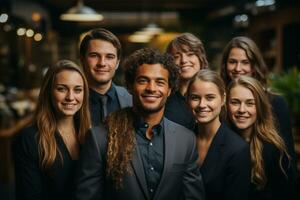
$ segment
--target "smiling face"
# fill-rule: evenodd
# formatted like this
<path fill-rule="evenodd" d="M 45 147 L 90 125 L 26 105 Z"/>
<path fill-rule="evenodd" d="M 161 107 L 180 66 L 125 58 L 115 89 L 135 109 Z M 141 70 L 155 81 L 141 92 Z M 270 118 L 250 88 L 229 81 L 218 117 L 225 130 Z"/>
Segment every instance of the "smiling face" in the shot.
<path fill-rule="evenodd" d="M 94 39 L 89 42 L 86 53 L 81 59 L 83 63 L 85 71 L 85 74 L 88 80 L 92 87 L 97 87 L 98 85 L 102 85 L 111 84 L 112 79 L 118 66 L 119 60 L 117 56 L 117 49 L 113 45 L 113 44 L 107 41 L 98 39 Z"/>
<path fill-rule="evenodd" d="M 52 102 L 54 107 L 56 111 L 60 117 L 66 117 L 73 116 L 81 107 L 83 102 L 84 92 L 84 82 L 81 76 L 78 72 L 69 70 L 65 70 L 60 72 L 56 75 L 52 91 Z"/>
<path fill-rule="evenodd" d="M 227 65 L 227 73 L 231 80 L 238 78 L 243 75 L 250 76 L 252 76 L 252 69 L 250 61 L 247 56 L 244 50 L 240 48 L 236 48 L 236 47 L 231 49 L 228 57 L 226 67 Z"/>
<path fill-rule="evenodd" d="M 190 87 L 189 91 L 188 100 L 188 104 L 192 111 L 195 118 L 200 125 L 203 124 L 209 124 L 207 123 L 217 124 L 219 121 L 219 117 L 221 110 L 222 106 L 224 105 L 224 101 L 225 97 L 224 94 L 221 95 L 217 85 L 211 82 L 203 81 L 198 79 L 194 81 Z"/>
<path fill-rule="evenodd" d="M 145 114 L 150 113 L 159 113 L 163 114 L 165 103 L 167 98 L 170 94 L 171 90 L 168 82 L 169 74 L 168 70 L 164 68 L 161 64 L 143 64 L 138 67 L 136 73 L 134 82 L 131 88 L 129 88 L 131 93 L 133 96 L 133 104 L 136 109 L 141 112 Z"/>
<path fill-rule="evenodd" d="M 229 94 L 228 108 L 229 116 L 230 119 L 237 129 L 246 134 L 249 135 L 253 129 L 253 126 L 257 118 L 257 113 L 255 99 L 253 94 L 249 89 L 239 85 L 236 86 L 230 89 Z"/>
<path fill-rule="evenodd" d="M 181 70 L 180 77 L 182 79 L 188 80 L 192 78 L 201 68 L 200 60 L 199 59 L 195 52 L 191 51 L 188 46 L 184 46 L 180 49 L 173 49 L 172 54 L 175 60 L 176 65 L 180 67 Z"/>

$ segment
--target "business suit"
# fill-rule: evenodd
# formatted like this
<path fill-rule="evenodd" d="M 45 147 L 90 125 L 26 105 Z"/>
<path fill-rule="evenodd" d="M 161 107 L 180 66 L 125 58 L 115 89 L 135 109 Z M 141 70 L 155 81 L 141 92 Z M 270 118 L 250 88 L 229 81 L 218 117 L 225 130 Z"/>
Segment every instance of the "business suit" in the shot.
<path fill-rule="evenodd" d="M 203 177 L 203 180 L 206 193 L 206 200 L 216 200 L 220 199 L 229 200 L 244 200 L 248 198 L 248 193 L 250 185 L 251 169 L 250 157 L 249 148 L 248 144 L 239 136 L 227 127 L 226 123 L 222 123 L 212 141 L 204 161 L 201 166 L 200 170 Z"/>
<path fill-rule="evenodd" d="M 140 155 L 139 148 L 135 148 L 131 164 L 132 174 L 125 175 L 122 189 L 116 190 L 112 182 L 110 177 L 106 177 L 105 170 L 105 158 L 107 145 L 106 130 L 102 126 L 93 128 L 91 132 L 87 137 L 86 142 L 81 152 L 78 171 L 76 181 L 76 199 L 88 200 L 89 199 L 119 199 L 142 200 L 147 200 L 151 198 L 148 192 L 145 174 L 142 161 Z M 163 172 L 159 184 L 155 193 L 153 199 L 157 200 L 162 199 L 204 199 L 204 193 L 201 176 L 196 162 L 198 157 L 196 147 L 195 137 L 193 133 L 182 126 L 168 120 L 164 117 L 164 144 L 165 152 Z"/>
<path fill-rule="evenodd" d="M 119 109 L 132 106 L 132 97 L 124 87 L 118 86 L 114 84 L 113 83 L 111 87 L 108 91 L 110 98 L 106 106 L 106 110 L 109 112 L 106 114 L 110 114 L 110 113 Z M 93 126 L 98 126 L 101 122 L 102 124 L 102 113 L 101 109 L 102 105 L 100 102 L 99 98 L 100 94 L 95 91 L 91 89 L 90 90 L 89 102 L 90 106 L 90 111 L 92 123 Z M 110 109 L 109 107 L 109 103 L 111 104 Z"/>
<path fill-rule="evenodd" d="M 274 145 L 266 142 L 263 142 L 263 150 L 262 155 L 263 157 L 265 174 L 267 179 L 267 182 L 264 188 L 258 191 L 253 183 L 251 186 L 250 196 L 250 200 L 278 200 L 287 199 L 291 200 L 294 199 L 298 199 L 296 192 L 298 188 L 296 188 L 296 177 L 292 167 L 289 162 L 285 155 L 282 161 L 282 166 L 285 171 L 286 177 L 279 166 L 280 151 Z"/>

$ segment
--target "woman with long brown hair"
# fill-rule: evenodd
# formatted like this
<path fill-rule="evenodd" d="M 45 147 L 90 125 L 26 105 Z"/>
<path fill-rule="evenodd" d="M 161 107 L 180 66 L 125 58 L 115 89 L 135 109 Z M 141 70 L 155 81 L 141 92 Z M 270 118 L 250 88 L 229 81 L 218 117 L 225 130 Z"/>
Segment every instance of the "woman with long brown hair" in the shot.
<path fill-rule="evenodd" d="M 79 145 L 83 143 L 85 135 L 90 127 L 90 117 L 88 106 L 88 85 L 83 73 L 79 66 L 71 61 L 67 60 L 61 60 L 53 66 L 49 68 L 42 82 L 40 93 L 34 118 L 32 124 L 23 130 L 18 134 L 14 144 L 15 171 L 16 173 L 16 189 L 17 199 L 70 199 L 72 194 L 74 170 L 75 170 L 79 152 Z"/>
<path fill-rule="evenodd" d="M 287 147 L 289 153 L 293 159 L 292 163 L 295 167 L 295 160 L 296 160 L 292 130 L 291 118 L 287 103 L 283 97 L 273 92 L 269 89 L 267 84 L 268 68 L 258 47 L 255 42 L 251 39 L 247 37 L 243 36 L 238 36 L 240 37 L 235 37 L 231 40 L 228 43 L 224 49 L 221 64 L 221 68 L 220 72 L 223 79 L 226 85 L 227 85 L 233 80 L 238 78 L 243 75 L 252 77 L 259 81 L 262 85 L 266 94 L 267 94 L 271 104 L 273 112 L 272 112 L 278 132 L 284 141 Z"/>
<path fill-rule="evenodd" d="M 295 178 L 293 169 L 291 166 L 291 159 L 284 141 L 277 131 L 275 126 L 270 103 L 268 97 L 259 81 L 251 77 L 246 76 L 242 76 L 229 84 L 227 95 L 228 117 L 233 129 L 245 139 L 250 144 L 250 153 L 252 166 L 251 171 L 251 182 L 250 199 L 262 200 L 273 199 L 293 199 L 293 190 L 295 186 Z"/>

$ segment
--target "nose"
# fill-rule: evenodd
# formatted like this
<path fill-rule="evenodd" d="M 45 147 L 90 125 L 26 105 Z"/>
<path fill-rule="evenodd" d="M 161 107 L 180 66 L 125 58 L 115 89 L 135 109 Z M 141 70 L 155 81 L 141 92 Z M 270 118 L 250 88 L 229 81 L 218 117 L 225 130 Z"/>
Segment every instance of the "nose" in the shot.
<path fill-rule="evenodd" d="M 244 113 L 246 111 L 245 106 L 245 104 L 243 103 L 241 103 L 238 109 L 238 110 L 240 113 Z"/>
<path fill-rule="evenodd" d="M 74 95 L 73 91 L 70 90 L 70 92 L 69 90 L 66 96 L 66 100 L 71 101 L 74 99 Z"/>
<path fill-rule="evenodd" d="M 184 52 L 182 55 L 181 53 L 180 62 L 182 64 L 187 62 L 187 56 Z"/>
<path fill-rule="evenodd" d="M 101 66 L 104 66 L 106 62 L 105 58 L 102 56 L 100 56 L 98 60 L 97 64 Z"/>
<path fill-rule="evenodd" d="M 206 106 L 205 100 L 203 99 L 199 100 L 199 102 L 198 107 L 202 108 Z"/>
<path fill-rule="evenodd" d="M 239 62 L 237 62 L 234 69 L 236 72 L 240 72 L 241 70 L 241 63 Z"/>
<path fill-rule="evenodd" d="M 155 91 L 156 89 L 156 85 L 155 81 L 149 81 L 146 88 L 147 91 Z"/>

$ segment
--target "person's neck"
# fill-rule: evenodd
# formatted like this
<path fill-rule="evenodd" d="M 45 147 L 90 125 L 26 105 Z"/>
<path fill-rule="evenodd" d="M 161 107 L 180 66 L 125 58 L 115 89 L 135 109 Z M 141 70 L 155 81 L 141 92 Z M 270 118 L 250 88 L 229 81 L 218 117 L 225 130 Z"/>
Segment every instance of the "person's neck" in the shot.
<path fill-rule="evenodd" d="M 107 92 L 110 88 L 112 84 L 112 81 L 109 82 L 104 84 L 90 84 L 90 88 L 98 93 L 102 94 L 103 95 L 107 93 Z"/>
<path fill-rule="evenodd" d="M 220 123 L 219 119 L 215 119 L 213 122 L 206 124 L 198 124 L 198 131 L 197 129 L 198 133 L 197 136 L 200 138 L 207 140 L 211 140 L 216 134 L 218 130 L 221 125 L 221 121 Z"/>
<path fill-rule="evenodd" d="M 73 117 L 65 117 L 60 119 L 59 119 L 57 123 L 57 129 L 62 133 L 60 134 L 73 132 L 75 131 L 75 127 Z"/>
<path fill-rule="evenodd" d="M 164 108 L 159 111 L 154 113 L 142 113 L 138 111 L 137 111 L 139 116 L 143 119 L 144 122 L 148 124 L 148 127 L 146 133 L 148 139 L 151 139 L 152 137 L 152 128 L 156 125 L 160 123 L 163 117 L 164 113 Z"/>
<path fill-rule="evenodd" d="M 253 132 L 253 127 L 249 127 L 249 128 L 241 130 L 238 130 L 239 134 L 244 138 L 246 142 L 250 142 L 251 136 L 252 130 Z"/>
<path fill-rule="evenodd" d="M 179 85 L 179 91 L 182 96 L 185 96 L 188 88 L 189 82 L 189 80 L 180 80 Z"/>

